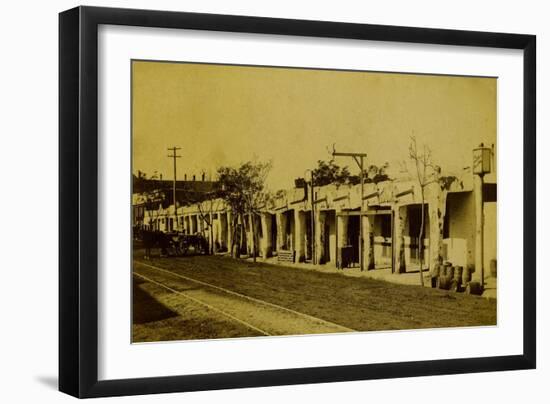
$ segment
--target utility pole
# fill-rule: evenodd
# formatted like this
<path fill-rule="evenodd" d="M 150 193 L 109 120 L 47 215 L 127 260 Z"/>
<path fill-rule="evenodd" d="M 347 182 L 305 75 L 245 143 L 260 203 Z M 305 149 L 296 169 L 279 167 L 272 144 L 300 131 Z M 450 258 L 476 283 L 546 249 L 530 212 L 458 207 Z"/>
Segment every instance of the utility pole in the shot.
<path fill-rule="evenodd" d="M 314 182 L 314 174 L 313 170 L 309 169 L 307 170 L 311 173 L 310 192 L 311 214 L 310 226 L 311 237 L 311 259 L 313 264 L 316 264 L 316 251 L 315 244 L 316 240 L 315 235 L 315 205 Z"/>
<path fill-rule="evenodd" d="M 182 157 L 178 155 L 177 154 L 177 150 L 181 150 L 181 148 L 175 146 L 171 148 L 168 148 L 168 151 L 172 151 L 172 154 L 167 156 L 170 158 L 173 158 L 173 168 L 174 172 L 173 179 L 173 202 L 175 213 L 175 228 L 178 229 L 179 225 L 177 213 L 176 194 L 176 182 L 177 178 L 176 169 L 176 159 Z"/>
<path fill-rule="evenodd" d="M 360 238 L 359 247 L 359 254 L 360 270 L 363 271 L 364 269 L 364 259 L 363 255 L 364 247 L 363 222 L 363 216 L 364 194 L 364 158 L 366 158 L 366 153 L 348 153 L 336 152 L 334 149 L 332 155 L 333 157 L 340 156 L 352 157 L 355 161 L 359 167 L 360 171 L 360 204 L 359 227 Z"/>

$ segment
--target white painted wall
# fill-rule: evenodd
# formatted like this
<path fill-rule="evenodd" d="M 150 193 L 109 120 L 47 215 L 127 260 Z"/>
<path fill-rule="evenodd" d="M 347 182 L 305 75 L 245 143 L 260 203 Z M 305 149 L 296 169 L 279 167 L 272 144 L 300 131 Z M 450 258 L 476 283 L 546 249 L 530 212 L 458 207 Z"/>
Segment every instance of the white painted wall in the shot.
<path fill-rule="evenodd" d="M 75 1 L 44 2 L 30 0 L 3 2 L 0 29 L 3 57 L 0 66 L 0 97 L 3 114 L 0 123 L 2 189 L 10 191 L 0 199 L 0 208 L 4 214 L 2 240 L 2 286 L 0 296 L 2 319 L 0 354 L 1 401 L 9 403 L 62 403 L 75 401 L 55 391 L 57 368 L 57 36 L 57 12 L 79 4 Z M 550 109 L 550 28 L 546 1 L 503 2 L 494 0 L 449 2 L 433 1 L 319 1 L 190 0 L 183 2 L 164 0 L 155 1 L 89 0 L 88 5 L 163 9 L 371 23 L 533 33 L 538 34 L 538 134 L 550 134 L 550 120 L 544 112 Z M 549 402 L 547 384 L 550 379 L 550 324 L 550 294 L 545 290 L 550 281 L 546 264 L 538 272 L 539 370 L 529 371 L 479 374 L 241 390 L 110 399 L 109 403 L 179 403 L 183 400 L 188 403 L 262 403 L 299 402 L 332 403 L 341 401 L 345 397 L 350 401 L 427 403 L 500 402 Z M 538 136 L 539 206 L 547 206 L 550 195 L 543 172 L 549 173 L 550 161 L 545 156 L 550 147 L 549 136 Z M 550 233 L 541 230 L 550 226 L 548 210 L 538 209 L 538 240 L 541 262 L 546 262 L 545 249 L 550 243 Z M 18 195 L 16 208 L 10 195 Z M 37 243 L 24 243 L 30 236 Z M 52 214 L 38 215 L 38 211 Z"/>
<path fill-rule="evenodd" d="M 449 218 L 449 239 L 444 240 L 448 247 L 448 255 L 447 259 L 455 265 L 459 265 L 465 267 L 468 265 L 474 266 L 475 238 L 475 223 L 476 223 L 473 192 L 467 192 L 463 193 L 449 193 L 447 201 L 447 209 L 446 213 Z M 492 217 L 485 220 L 490 223 L 495 223 L 496 217 Z M 495 238 L 495 233 L 490 233 L 493 238 Z M 490 226 L 493 230 L 495 225 Z"/>
<path fill-rule="evenodd" d="M 484 263 L 485 273 L 490 276 L 490 262 L 497 258 L 497 249 L 498 247 L 496 238 L 494 237 L 494 233 L 495 229 L 487 228 L 488 231 L 484 232 Z M 485 223 L 495 223 L 496 219 L 497 211 L 497 203 L 493 202 L 484 204 L 484 211 Z M 524 241 L 518 236 L 518 243 L 522 243 Z"/>

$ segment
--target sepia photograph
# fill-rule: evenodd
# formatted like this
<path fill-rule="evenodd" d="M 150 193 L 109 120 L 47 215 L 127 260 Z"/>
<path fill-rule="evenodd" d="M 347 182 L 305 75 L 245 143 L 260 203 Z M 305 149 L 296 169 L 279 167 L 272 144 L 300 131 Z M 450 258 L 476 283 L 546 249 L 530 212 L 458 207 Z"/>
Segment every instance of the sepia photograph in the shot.
<path fill-rule="evenodd" d="M 290 67 L 237 65 L 172 61 L 131 60 L 132 201 L 132 343 L 254 337 L 492 326 L 497 326 L 497 78 Z"/>

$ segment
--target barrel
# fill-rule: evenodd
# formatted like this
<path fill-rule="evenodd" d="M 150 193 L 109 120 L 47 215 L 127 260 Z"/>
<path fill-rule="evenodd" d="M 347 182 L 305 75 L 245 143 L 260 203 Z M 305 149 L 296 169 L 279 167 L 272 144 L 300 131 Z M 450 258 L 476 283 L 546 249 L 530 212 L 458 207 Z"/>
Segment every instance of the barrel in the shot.
<path fill-rule="evenodd" d="M 467 283 L 471 281 L 471 268 L 467 266 L 463 268 L 462 277 L 462 285 L 467 285 Z"/>
<path fill-rule="evenodd" d="M 435 264 L 432 269 L 431 274 L 432 278 L 436 278 L 440 276 L 440 264 Z"/>
<path fill-rule="evenodd" d="M 450 269 L 452 266 L 453 265 L 449 262 L 445 262 L 443 265 L 443 271 L 442 269 L 443 274 L 441 275 L 445 276 L 448 276 L 449 274 Z"/>
<path fill-rule="evenodd" d="M 478 282 L 471 281 L 470 283 L 469 281 L 465 288 L 465 292 L 466 294 L 477 295 L 481 295 L 483 290 L 481 284 Z"/>
<path fill-rule="evenodd" d="M 453 279 L 457 282 L 458 285 L 462 284 L 463 268 L 462 266 L 454 266 L 454 275 Z"/>
<path fill-rule="evenodd" d="M 447 267 L 447 272 L 446 276 L 451 279 L 455 278 L 454 277 L 455 269 L 455 267 L 451 265 Z"/>
<path fill-rule="evenodd" d="M 437 279 L 437 288 L 439 289 L 448 290 L 450 286 L 451 280 L 451 278 L 444 276 L 439 276 Z"/>
<path fill-rule="evenodd" d="M 449 290 L 453 292 L 459 292 L 460 287 L 459 282 L 455 279 L 451 279 L 449 285 Z"/>

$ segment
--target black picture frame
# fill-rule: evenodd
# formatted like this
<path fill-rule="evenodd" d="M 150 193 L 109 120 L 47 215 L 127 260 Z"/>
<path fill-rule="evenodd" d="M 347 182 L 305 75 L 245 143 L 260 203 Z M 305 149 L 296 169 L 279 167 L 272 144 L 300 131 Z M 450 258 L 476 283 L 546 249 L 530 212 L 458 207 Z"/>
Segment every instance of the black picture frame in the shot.
<path fill-rule="evenodd" d="M 313 383 L 526 369 L 534 369 L 536 364 L 536 121 L 536 37 L 532 35 L 481 32 L 270 18 L 143 10 L 84 7 L 78 7 L 59 14 L 59 287 L 59 390 L 77 397 L 97 397 Z M 523 252 L 523 355 L 506 356 L 288 369 L 98 381 L 98 143 L 98 28 L 99 24 L 202 30 L 380 41 L 518 49 L 523 50 L 524 69 L 523 110 L 523 182 Z"/>

